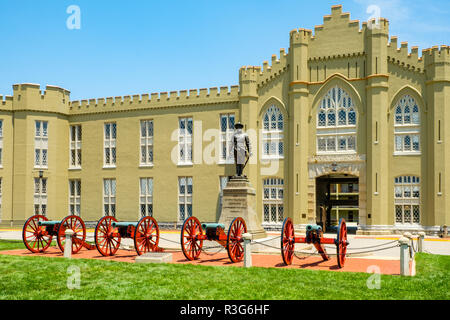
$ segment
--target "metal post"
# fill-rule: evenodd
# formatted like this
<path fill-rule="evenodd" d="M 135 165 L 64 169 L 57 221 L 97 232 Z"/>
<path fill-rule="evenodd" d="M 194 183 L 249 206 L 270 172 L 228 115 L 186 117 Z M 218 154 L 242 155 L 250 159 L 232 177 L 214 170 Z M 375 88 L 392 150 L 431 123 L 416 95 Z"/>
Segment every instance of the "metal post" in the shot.
<path fill-rule="evenodd" d="M 64 248 L 64 257 L 69 259 L 71 258 L 72 250 L 72 236 L 74 233 L 74 231 L 70 229 L 66 229 L 65 232 L 66 240 Z"/>
<path fill-rule="evenodd" d="M 410 258 L 409 251 L 410 240 L 407 237 L 403 237 L 398 240 L 400 245 L 400 274 L 403 276 L 410 276 L 409 263 Z"/>
<path fill-rule="evenodd" d="M 249 268 L 247 267 L 252 267 L 252 257 L 251 246 L 252 234 L 248 233 L 244 233 L 242 236 L 244 240 L 244 267 Z"/>
<path fill-rule="evenodd" d="M 424 252 L 424 246 L 425 232 L 419 232 L 418 235 L 419 235 L 418 242 L 418 252 Z"/>

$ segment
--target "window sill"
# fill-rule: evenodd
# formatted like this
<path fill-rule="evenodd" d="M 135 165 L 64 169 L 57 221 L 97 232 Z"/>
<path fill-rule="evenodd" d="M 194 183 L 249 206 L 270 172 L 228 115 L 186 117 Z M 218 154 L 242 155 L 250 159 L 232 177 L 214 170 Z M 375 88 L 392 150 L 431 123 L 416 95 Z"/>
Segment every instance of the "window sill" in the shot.
<path fill-rule="evenodd" d="M 116 169 L 116 166 L 103 166 L 103 169 Z"/>
<path fill-rule="evenodd" d="M 438 192 L 437 195 L 437 196 L 441 197 L 443 195 L 442 192 Z"/>
<path fill-rule="evenodd" d="M 440 140 L 441 141 L 437 141 L 437 144 L 442 144 L 444 142 Z"/>
<path fill-rule="evenodd" d="M 34 169 L 37 170 L 48 170 L 48 166 L 42 167 L 38 166 L 35 166 Z"/>
<path fill-rule="evenodd" d="M 187 162 L 185 163 L 178 163 L 177 166 L 180 167 L 188 167 L 193 166 L 193 163 L 191 162 L 187 163 Z"/>
<path fill-rule="evenodd" d="M 77 171 L 83 169 L 80 167 L 69 167 L 68 170 L 73 171 Z"/>
<path fill-rule="evenodd" d="M 393 156 L 420 156 L 423 154 L 420 152 L 395 152 L 394 151 Z"/>
<path fill-rule="evenodd" d="M 141 164 L 140 163 L 139 168 L 152 168 L 155 166 L 152 164 Z"/>
<path fill-rule="evenodd" d="M 284 160 L 284 156 L 262 156 L 261 160 Z"/>
<path fill-rule="evenodd" d="M 331 151 L 327 152 L 319 151 L 318 150 L 317 155 L 355 155 L 358 153 L 355 151 Z"/>
<path fill-rule="evenodd" d="M 234 160 L 219 160 L 218 164 L 221 165 L 230 165 L 234 164 Z"/>

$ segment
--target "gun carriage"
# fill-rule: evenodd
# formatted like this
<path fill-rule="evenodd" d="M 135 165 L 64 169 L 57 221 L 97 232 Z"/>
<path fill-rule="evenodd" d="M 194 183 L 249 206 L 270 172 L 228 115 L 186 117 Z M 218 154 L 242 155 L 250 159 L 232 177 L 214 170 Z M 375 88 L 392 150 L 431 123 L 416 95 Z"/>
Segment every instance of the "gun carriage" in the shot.
<path fill-rule="evenodd" d="M 225 231 L 225 225 L 217 223 L 205 223 L 201 224 L 199 220 L 195 217 L 189 217 L 184 221 L 181 233 L 181 245 L 184 256 L 189 260 L 197 260 L 203 249 L 203 240 L 216 241 L 227 250 L 228 256 L 232 262 L 238 262 L 242 261 L 244 256 L 243 241 L 242 235 L 248 231 L 244 220 L 239 217 L 234 219 L 231 223 L 227 233 Z"/>
<path fill-rule="evenodd" d="M 158 247 L 159 239 L 159 228 L 157 222 L 153 217 L 149 216 L 144 217 L 137 222 L 119 222 L 114 216 L 106 216 L 99 220 L 95 229 L 95 243 L 98 251 L 104 256 L 113 256 L 119 248 L 122 238 L 130 238 L 134 240 L 135 249 L 138 255 L 141 255 L 150 251 L 157 252 L 163 251 L 164 250 Z"/>
<path fill-rule="evenodd" d="M 74 232 L 72 236 L 72 253 L 74 254 L 80 251 L 83 247 L 89 250 L 95 249 L 95 246 L 85 242 L 86 238 L 86 228 L 84 222 L 79 216 L 71 215 L 66 217 L 60 221 L 49 221 L 48 218 L 42 215 L 34 215 L 25 222 L 22 232 L 22 238 L 25 245 L 28 250 L 34 253 L 41 253 L 47 250 L 52 244 L 53 237 L 56 237 L 58 247 L 63 253 L 65 248 L 66 237 L 65 233 L 66 229 L 70 229 Z"/>
<path fill-rule="evenodd" d="M 293 260 L 295 245 L 297 243 L 302 243 L 313 244 L 324 261 L 328 261 L 329 257 L 324 246 L 326 244 L 332 244 L 336 245 L 337 255 L 337 262 L 340 269 L 344 267 L 348 243 L 347 238 L 347 231 L 345 219 L 340 220 L 338 231 L 336 239 L 327 238 L 323 238 L 323 232 L 321 227 L 317 225 L 308 225 L 306 228 L 306 237 L 301 236 L 299 237 L 295 236 L 293 223 L 291 218 L 286 218 L 283 224 L 281 236 L 281 253 L 283 261 L 286 265 L 291 265 Z"/>

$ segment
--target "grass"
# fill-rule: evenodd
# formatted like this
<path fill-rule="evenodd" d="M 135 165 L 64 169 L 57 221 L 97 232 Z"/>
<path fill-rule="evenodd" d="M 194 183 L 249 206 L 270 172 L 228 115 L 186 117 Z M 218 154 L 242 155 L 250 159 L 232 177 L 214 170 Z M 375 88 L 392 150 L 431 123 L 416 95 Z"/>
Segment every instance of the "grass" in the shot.
<path fill-rule="evenodd" d="M 67 260 L 60 258 L 0 256 L 0 299 L 84 299 L 88 300 L 105 299 L 149 299 L 153 300 L 180 299 L 194 300 L 219 299 L 232 300 L 237 299 L 248 300 L 357 299 L 433 299 L 446 300 L 450 299 L 450 256 L 441 256 L 425 254 L 416 254 L 417 277 L 381 276 L 381 288 L 370 290 L 366 284 L 371 275 L 363 273 L 352 273 L 309 270 L 223 267 L 217 267 L 190 265 L 135 264 L 120 262 L 81 259 Z M 80 270 L 80 289 L 68 290 L 67 283 L 73 283 L 69 267 L 74 266 Z M 9 244 L 0 241 L 0 250 L 11 249 Z M 16 243 L 17 247 L 23 248 L 20 243 Z"/>

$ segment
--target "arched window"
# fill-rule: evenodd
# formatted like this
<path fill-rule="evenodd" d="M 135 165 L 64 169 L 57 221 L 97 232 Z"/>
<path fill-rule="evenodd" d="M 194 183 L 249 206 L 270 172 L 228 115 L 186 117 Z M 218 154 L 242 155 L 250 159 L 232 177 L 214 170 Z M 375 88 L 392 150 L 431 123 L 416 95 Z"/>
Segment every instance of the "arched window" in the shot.
<path fill-rule="evenodd" d="M 420 178 L 415 176 L 401 176 L 395 178 L 394 192 L 395 202 L 395 220 L 397 224 L 420 224 Z"/>
<path fill-rule="evenodd" d="M 395 144 L 395 153 L 399 154 L 412 153 L 420 153 L 420 113 L 419 108 L 414 98 L 409 95 L 404 95 L 398 102 L 395 108 L 395 122 L 394 126 Z"/>
<path fill-rule="evenodd" d="M 282 223 L 284 219 L 284 180 L 277 178 L 269 178 L 263 180 L 263 223 Z"/>
<path fill-rule="evenodd" d="M 351 153 L 356 152 L 356 132 L 357 116 L 354 104 L 352 99 L 344 90 L 335 85 L 324 97 L 319 106 L 317 121 L 317 153 Z"/>
<path fill-rule="evenodd" d="M 283 130 L 284 132 L 284 119 L 283 115 L 278 107 L 272 104 L 265 113 L 263 117 L 263 157 L 272 157 L 279 158 L 283 157 L 284 153 Z"/>

